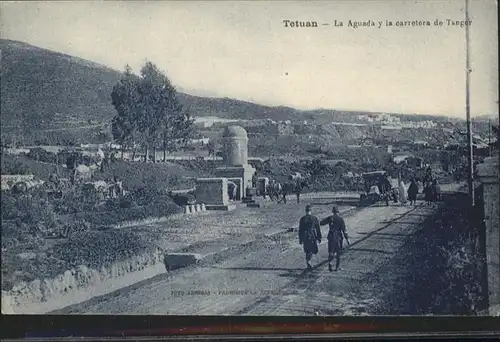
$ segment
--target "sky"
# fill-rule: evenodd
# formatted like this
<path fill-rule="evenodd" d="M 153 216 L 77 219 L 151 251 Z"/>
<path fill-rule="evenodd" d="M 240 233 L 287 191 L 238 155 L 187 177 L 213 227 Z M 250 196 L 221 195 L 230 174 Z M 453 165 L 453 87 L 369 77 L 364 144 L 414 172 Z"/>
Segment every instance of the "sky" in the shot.
<path fill-rule="evenodd" d="M 128 63 L 137 74 L 146 60 L 152 61 L 164 71 L 179 90 L 195 95 L 233 98 L 273 106 L 283 105 L 301 109 L 320 109 L 362 110 L 377 112 L 433 114 L 465 118 L 465 92 L 466 49 L 465 27 L 449 26 L 447 20 L 465 20 L 465 0 L 276 1 L 86 1 L 0 2 L 0 33 L 2 38 L 20 41 L 44 48 L 80 57 L 121 70 Z M 495 0 L 469 0 L 471 81 L 470 86 L 471 116 L 498 114 L 498 64 L 497 5 Z M 318 22 L 318 27 L 285 27 L 283 20 Z M 431 26 L 404 27 L 396 26 L 396 21 L 430 21 Z M 347 25 L 349 21 L 373 21 L 376 26 L 354 28 Z M 435 19 L 443 21 L 443 26 L 434 26 Z M 342 27 L 335 27 L 335 20 L 344 22 Z M 393 21 L 393 26 L 386 26 L 386 20 Z M 379 28 L 378 20 L 384 24 Z"/>

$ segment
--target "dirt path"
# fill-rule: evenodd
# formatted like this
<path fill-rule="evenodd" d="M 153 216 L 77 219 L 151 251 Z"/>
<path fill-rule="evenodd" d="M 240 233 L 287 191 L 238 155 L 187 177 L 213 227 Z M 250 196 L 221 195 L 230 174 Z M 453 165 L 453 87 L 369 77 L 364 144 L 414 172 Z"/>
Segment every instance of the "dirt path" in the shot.
<path fill-rule="evenodd" d="M 286 204 L 271 203 L 261 208 L 249 208 L 240 205 L 235 211 L 211 211 L 203 212 L 193 215 L 184 215 L 168 218 L 159 222 L 147 224 L 140 224 L 118 229 L 129 230 L 150 235 L 153 242 L 162 249 L 169 252 L 173 252 L 185 249 L 190 245 L 198 246 L 203 250 L 203 245 L 213 244 L 217 240 L 222 248 L 235 244 L 239 244 L 274 231 L 285 230 L 296 227 L 300 218 L 303 214 L 305 206 L 309 204 L 314 204 L 316 214 L 320 216 L 326 216 L 330 214 L 333 198 L 346 198 L 347 194 L 322 193 L 308 194 L 299 205 L 291 198 Z M 339 210 L 345 210 L 351 207 L 344 205 L 340 205 Z M 195 248 L 191 252 L 197 252 Z"/>

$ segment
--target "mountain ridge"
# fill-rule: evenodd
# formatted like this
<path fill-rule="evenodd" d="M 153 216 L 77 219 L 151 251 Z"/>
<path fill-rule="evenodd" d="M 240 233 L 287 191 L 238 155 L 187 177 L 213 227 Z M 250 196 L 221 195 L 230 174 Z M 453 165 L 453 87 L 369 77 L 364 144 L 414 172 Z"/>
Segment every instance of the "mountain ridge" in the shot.
<path fill-rule="evenodd" d="M 1 63 L 1 101 L 2 135 L 18 135 L 26 139 L 45 131 L 83 128 L 97 122 L 105 127 L 116 113 L 111 102 L 111 93 L 113 86 L 120 80 L 121 72 L 110 67 L 81 58 L 39 47 L 27 43 L 6 39 L 0 39 Z M 195 117 L 214 116 L 226 119 L 271 119 L 277 121 L 296 120 L 311 120 L 321 124 L 335 121 L 355 122 L 358 114 L 373 114 L 378 112 L 326 109 L 303 110 L 285 106 L 270 106 L 224 97 L 207 97 L 178 92 L 179 99 Z M 425 115 L 387 113 L 399 117 L 403 120 L 423 120 L 427 117 L 434 120 L 457 121 L 453 118 Z"/>

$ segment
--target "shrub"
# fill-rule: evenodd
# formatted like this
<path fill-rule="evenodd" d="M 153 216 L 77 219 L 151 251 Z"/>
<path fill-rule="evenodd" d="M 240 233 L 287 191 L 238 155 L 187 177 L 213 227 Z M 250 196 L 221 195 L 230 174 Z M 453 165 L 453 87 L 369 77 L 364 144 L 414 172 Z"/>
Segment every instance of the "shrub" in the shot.
<path fill-rule="evenodd" d="M 5 154 L 3 154 L 1 160 L 1 174 L 32 174 L 36 177 L 43 180 L 48 180 L 50 175 L 57 172 L 57 166 L 53 164 L 49 164 L 33 160 L 25 156 L 16 156 Z M 69 177 L 68 171 L 60 167 L 59 170 L 59 174 L 63 177 Z"/>
<path fill-rule="evenodd" d="M 44 149 L 40 148 L 34 148 L 30 150 L 30 151 L 27 155 L 28 158 L 38 161 L 40 161 L 48 163 L 56 163 L 57 161 L 56 154 L 54 153 L 49 152 Z"/>
<path fill-rule="evenodd" d="M 70 237 L 75 235 L 75 234 L 87 232 L 91 230 L 92 225 L 88 222 L 84 220 L 80 219 L 76 219 L 75 221 L 69 222 L 64 223 L 60 228 L 60 231 L 64 237 Z"/>
<path fill-rule="evenodd" d="M 17 158 L 13 158 L 12 156 L 3 154 L 1 160 L 1 173 L 4 174 L 22 174 L 20 175 L 29 174 L 30 172 L 29 168 L 27 165 Z"/>
<path fill-rule="evenodd" d="M 14 219 L 20 216 L 22 212 L 22 208 L 20 208 L 18 201 L 14 196 L 8 193 L 3 193 L 0 199 L 1 201 L 1 216 L 2 220 L 5 220 Z"/>
<path fill-rule="evenodd" d="M 119 207 L 122 208 L 130 208 L 136 206 L 136 204 L 133 198 L 128 197 L 124 197 L 119 199 Z"/>

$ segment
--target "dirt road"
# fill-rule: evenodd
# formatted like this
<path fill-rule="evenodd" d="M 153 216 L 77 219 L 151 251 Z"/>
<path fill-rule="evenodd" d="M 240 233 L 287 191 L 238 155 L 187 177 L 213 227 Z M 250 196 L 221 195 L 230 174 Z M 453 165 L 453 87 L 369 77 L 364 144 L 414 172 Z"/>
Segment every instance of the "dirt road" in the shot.
<path fill-rule="evenodd" d="M 295 232 L 278 239 L 268 239 L 240 250 L 223 260 L 171 272 L 102 297 L 58 311 L 57 313 L 119 314 L 231 315 L 337 315 L 370 314 L 369 309 L 375 305 L 376 297 L 362 290 L 366 287 L 373 287 L 366 280 L 377 281 L 373 274 L 392 258 L 408 237 L 416 232 L 426 217 L 436 211 L 435 207 L 418 206 L 403 206 L 393 205 L 367 208 L 347 218 L 346 223 L 351 243 L 344 253 L 340 272 L 329 272 L 326 265 L 327 247 L 325 239 L 320 246 L 320 253 L 313 259 L 314 271 L 304 271 L 305 260 Z M 327 227 L 323 227 L 323 232 L 326 237 Z"/>

